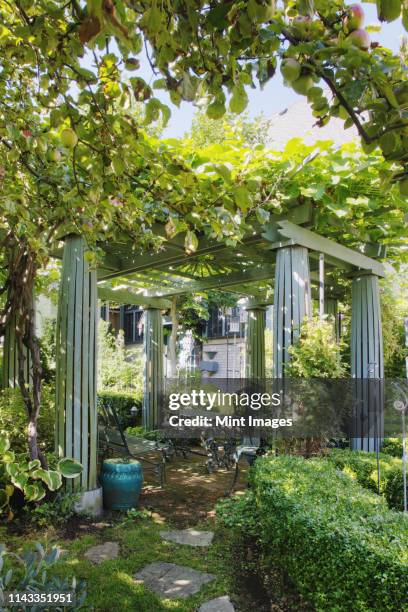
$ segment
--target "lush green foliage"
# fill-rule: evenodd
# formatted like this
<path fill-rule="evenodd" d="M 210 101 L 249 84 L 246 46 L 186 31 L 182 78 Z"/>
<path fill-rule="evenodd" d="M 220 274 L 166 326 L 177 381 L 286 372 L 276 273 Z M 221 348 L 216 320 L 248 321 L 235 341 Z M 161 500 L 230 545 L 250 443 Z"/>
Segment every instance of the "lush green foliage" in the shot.
<path fill-rule="evenodd" d="M 45 320 L 42 331 L 40 341 L 41 362 L 42 370 L 42 376 L 45 383 L 51 384 L 55 385 L 56 365 L 56 319 L 49 319 Z"/>
<path fill-rule="evenodd" d="M 195 148 L 200 149 L 205 148 L 213 144 L 221 144 L 227 142 L 231 142 L 236 144 L 240 142 L 245 146 L 267 145 L 268 132 L 271 122 L 262 115 L 250 120 L 246 114 L 238 116 L 228 112 L 222 119 L 211 119 L 202 111 L 198 111 L 194 116 L 190 132 L 185 137 L 192 143 Z"/>
<path fill-rule="evenodd" d="M 35 593 L 70 592 L 74 593 L 76 598 L 76 610 L 85 610 L 84 604 L 86 597 L 86 585 L 83 581 L 77 582 L 75 578 L 68 580 L 49 575 L 49 569 L 60 559 L 62 551 L 57 547 L 52 548 L 48 553 L 38 541 L 34 551 L 27 551 L 22 556 L 8 552 L 4 546 L 0 546 L 0 593 L 4 590 Z M 22 605 L 19 609 L 26 611 L 35 609 L 30 605 Z M 65 606 L 52 608 L 61 612 Z M 6 611 L 12 608 L 2 608 Z"/>
<path fill-rule="evenodd" d="M 116 337 L 111 331 L 108 323 L 100 319 L 98 329 L 98 379 L 99 389 L 102 391 L 108 390 L 126 392 L 131 391 L 133 394 L 140 395 L 142 391 L 143 377 L 143 363 L 141 353 L 135 350 L 125 349 L 123 330 Z"/>
<path fill-rule="evenodd" d="M 275 564 L 283 570 L 299 591 L 318 610 L 337 610 L 352 609 L 357 611 L 376 610 L 380 601 L 383 611 L 405 610 L 408 596 L 406 579 L 408 562 L 408 523 L 403 515 L 388 509 L 382 498 L 364 489 L 323 459 L 305 459 L 294 457 L 266 457 L 257 459 L 253 470 L 252 482 L 259 519 L 258 533 L 263 553 L 263 561 L 266 569 Z"/>
<path fill-rule="evenodd" d="M 127 392 L 129 393 L 113 391 L 100 391 L 97 398 L 98 410 L 101 413 L 103 406 L 107 408 L 111 406 L 115 409 L 122 427 L 125 428 L 133 426 L 141 421 L 142 394 L 137 392 Z M 130 413 L 132 407 L 138 408 L 138 413 L 136 417 Z"/>
<path fill-rule="evenodd" d="M 36 526 L 45 528 L 51 526 L 56 527 L 63 524 L 75 515 L 75 505 L 79 498 L 79 494 L 74 494 L 68 493 L 62 490 L 58 490 L 54 496 L 47 495 L 47 499 L 42 501 L 42 503 L 37 505 L 28 512 L 25 513 L 23 518 L 25 522 L 28 522 Z"/>
<path fill-rule="evenodd" d="M 403 453 L 402 440 L 401 438 L 385 438 L 382 444 L 381 449 L 381 453 L 389 455 L 395 457 L 401 458 Z"/>
<path fill-rule="evenodd" d="M 375 453 L 361 452 L 357 451 L 333 449 L 327 458 L 339 469 L 355 480 L 364 487 L 378 493 L 378 479 L 377 458 Z M 399 510 L 403 509 L 403 487 L 402 464 L 401 455 L 399 458 L 388 455 L 384 453 L 379 453 L 380 479 L 380 485 L 379 490 L 385 497 L 389 506 Z"/>
<path fill-rule="evenodd" d="M 247 168 L 247 151 L 242 152 L 246 163 L 233 173 L 228 170 L 228 150 L 223 166 L 201 157 L 188 158 L 174 141 L 161 145 L 142 131 L 139 103 L 145 102 L 144 124 L 168 116 L 168 111 L 154 95 L 154 88 L 167 88 L 173 102 L 197 99 L 207 102 L 210 119 L 225 114 L 226 94 L 230 94 L 230 108 L 235 114 L 244 110 L 247 100 L 246 87 L 272 79 L 279 56 L 298 58 L 302 71 L 327 83 L 333 99 L 316 86 L 309 95 L 319 121 L 325 123 L 331 114 L 347 116 L 346 123 L 356 123 L 365 141 L 374 143 L 385 134 L 387 157 L 403 159 L 405 143 L 405 94 L 398 91 L 404 76 L 400 58 L 375 45 L 367 52 L 347 41 L 346 8 L 342 0 L 310 2 L 307 11 L 303 3 L 264 5 L 253 0 L 236 3 L 215 2 L 209 11 L 201 2 L 191 1 L 185 8 L 171 2 L 165 6 L 150 3 L 136 7 L 122 0 L 103 2 L 96 0 L 86 4 L 45 1 L 34 3 L 25 0 L 17 6 L 2 5 L 2 32 L 0 47 L 5 64 L 1 84 L 3 175 L 2 220 L 11 231 L 8 241 L 16 239 L 28 244 L 36 260 L 46 261 L 55 239 L 72 231 L 84 233 L 91 245 L 125 232 L 140 246 L 160 242 L 151 230 L 153 220 L 167 220 L 169 236 L 184 230 L 187 250 L 195 248 L 195 230 L 205 229 L 214 235 L 236 241 L 244 226 L 234 215 L 245 216 L 265 203 L 272 209 L 285 203 L 275 185 L 292 177 L 287 165 L 283 174 L 271 164 L 272 179 L 262 186 L 262 173 L 252 164 Z M 340 188 L 346 163 L 339 158 L 339 172 L 330 167 L 330 179 L 322 189 L 313 184 L 305 190 L 317 203 L 317 208 L 353 216 L 374 211 L 372 227 L 383 238 L 383 228 L 375 216 L 383 216 L 384 200 L 380 196 L 375 207 L 364 191 Z M 137 74 L 143 35 L 152 47 L 151 65 L 162 75 L 151 87 Z M 376 170 L 381 169 L 381 191 L 387 189 L 395 170 L 392 162 L 383 166 L 376 158 Z M 298 22 L 306 22 L 305 10 L 314 18 L 304 33 Z M 370 121 L 362 125 L 365 110 L 370 110 Z M 395 220 L 387 218 L 389 234 Z M 262 153 L 264 169 L 270 167 Z M 294 199 L 297 190 L 288 185 Z"/>
<path fill-rule="evenodd" d="M 384 489 L 385 496 L 388 504 L 391 508 L 395 508 L 397 510 L 404 510 L 404 500 L 403 491 L 404 483 L 402 465 L 393 467 L 388 473 Z M 408 490 L 407 493 L 408 496 Z"/>
<path fill-rule="evenodd" d="M 237 295 L 225 292 L 214 290 L 210 290 L 202 293 L 189 294 L 181 296 L 177 299 L 177 307 L 180 329 L 184 331 L 191 330 L 196 338 L 201 340 L 204 334 L 205 323 L 209 318 L 211 308 L 217 308 L 221 309 L 236 306 L 237 302 Z M 211 260 L 205 261 L 197 265 L 196 273 L 208 271 L 207 273 L 211 271 Z"/>
<path fill-rule="evenodd" d="M 408 349 L 405 345 L 405 340 L 404 319 L 407 315 L 408 291 L 407 267 L 403 265 L 399 275 L 393 275 L 383 280 L 381 287 L 381 304 L 382 326 L 384 353 L 384 372 L 386 378 L 405 378 L 406 374 L 406 364 L 405 360 L 408 355 Z"/>
<path fill-rule="evenodd" d="M 5 430 L 9 437 L 12 449 L 17 453 L 22 453 L 27 452 L 27 412 L 19 389 L 9 389 L 0 390 L 0 431 Z M 46 453 L 54 452 L 55 446 L 55 439 L 54 435 L 55 423 L 55 389 L 47 385 L 43 387 L 42 408 L 38 423 L 39 437 L 39 446 L 42 451 Z"/>
<path fill-rule="evenodd" d="M 334 333 L 334 324 L 332 320 L 322 319 L 315 317 L 309 319 L 305 319 L 301 327 L 301 331 L 298 340 L 289 350 L 291 359 L 288 370 L 288 375 L 292 377 L 309 378 L 309 377 L 322 378 L 340 378 L 345 375 L 346 370 L 341 361 L 341 345 L 336 341 Z"/>
<path fill-rule="evenodd" d="M 6 433 L 0 433 L 0 514 L 6 514 L 9 520 L 13 518 L 11 499 L 16 488 L 23 493 L 25 503 L 41 501 L 45 496 L 47 491 L 55 491 L 62 486 L 62 477 L 69 478 L 75 478 L 81 473 L 82 467 L 78 462 L 72 459 L 64 458 L 59 461 L 55 469 L 44 469 L 39 459 L 30 461 L 27 453 L 17 454 L 11 449 L 9 438 Z"/>
<path fill-rule="evenodd" d="M 201 2 L 192 1 L 183 8 L 175 2 L 132 5 L 121 0 L 114 3 L 94 0 L 83 8 L 77 4 L 23 2 L 20 10 L 5 5 L 2 16 L 3 26 L 2 45 L 7 64 L 7 77 L 17 70 L 25 86 L 28 77 L 35 82 L 33 102 L 29 105 L 32 113 L 38 104 L 53 110 L 52 120 L 60 135 L 69 125 L 78 132 L 79 139 L 62 137 L 70 149 L 79 147 L 83 154 L 77 158 L 85 168 L 83 156 L 94 157 L 93 165 L 103 167 L 103 155 L 123 161 L 115 163 L 115 174 L 123 175 L 132 156 L 125 146 L 127 134 L 137 131 L 137 124 L 132 126 L 132 111 L 122 115 L 116 110 L 118 100 L 124 107 L 141 100 L 145 102 L 145 123 L 168 115 L 168 111 L 154 95 L 154 89 L 167 89 L 173 102 L 199 100 L 207 102 L 209 116 L 216 119 L 225 113 L 228 94 L 230 111 L 241 113 L 248 103 L 246 88 L 258 82 L 261 86 L 274 76 L 279 57 L 292 58 L 299 62 L 302 75 L 327 84 L 334 99 L 329 101 L 321 89 L 309 94 L 317 118 L 324 123 L 333 115 L 344 117 L 347 123 L 355 122 L 366 144 L 379 140 L 385 153 L 400 159 L 404 157 L 403 136 L 405 99 L 398 89 L 403 79 L 401 62 L 379 46 L 360 49 L 349 32 L 355 29 L 343 0 L 287 3 L 273 2 L 264 4 L 251 0 L 239 3 L 214 3 L 209 9 Z M 142 78 L 128 74 L 139 69 L 143 36 L 152 48 L 151 67 L 163 76 L 153 83 L 153 90 Z M 95 66 L 81 61 L 87 47 L 92 50 Z M 99 146 L 90 149 L 99 128 L 101 136 Z M 365 122 L 360 118 L 363 110 L 371 110 L 370 119 Z M 384 146 L 383 134 L 396 138 Z M 114 38 L 117 43 L 113 51 L 106 42 Z M 71 93 L 74 82 L 80 90 L 76 97 Z M 397 2 L 399 12 L 385 18 L 396 19 L 402 8 Z M 8 93 L 8 100 L 18 92 L 13 88 Z M 18 45 L 21 39 L 30 41 L 30 45 Z M 63 104 L 56 104 L 59 95 L 64 96 Z M 44 146 L 38 146 L 38 153 L 45 155 Z M 115 112 L 116 127 L 112 121 Z"/>

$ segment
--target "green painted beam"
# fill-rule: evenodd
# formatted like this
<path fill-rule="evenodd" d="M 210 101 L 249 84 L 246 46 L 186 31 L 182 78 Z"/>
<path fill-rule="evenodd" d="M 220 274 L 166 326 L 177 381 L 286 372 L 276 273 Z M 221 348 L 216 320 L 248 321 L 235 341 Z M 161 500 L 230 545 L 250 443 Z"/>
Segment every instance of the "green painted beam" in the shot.
<path fill-rule="evenodd" d="M 121 304 L 129 304 L 142 306 L 146 308 L 157 308 L 163 310 L 168 310 L 171 306 L 171 301 L 157 297 L 152 297 L 136 293 L 131 290 L 121 289 L 114 289 L 98 286 L 98 297 L 102 300 L 107 300 Z"/>
<path fill-rule="evenodd" d="M 209 276 L 199 281 L 195 281 L 181 285 L 172 289 L 165 289 L 158 295 L 165 297 L 187 293 L 198 293 L 210 289 L 214 289 L 227 290 L 227 288 L 245 284 L 245 282 L 252 281 L 258 281 L 272 278 L 274 267 L 270 264 L 262 266 L 249 268 L 245 270 L 234 272 L 230 274 L 225 274 Z"/>
<path fill-rule="evenodd" d="M 97 488 L 97 456 L 98 442 L 97 419 L 96 388 L 97 363 L 96 359 L 97 345 L 97 295 L 96 272 L 90 268 L 85 256 L 87 248 L 84 240 L 80 237 L 72 235 L 66 238 L 63 259 L 57 320 L 56 349 L 56 444 L 58 456 L 74 458 L 83 464 L 83 471 L 80 477 L 73 481 L 67 481 L 67 490 L 84 491 Z"/>
<path fill-rule="evenodd" d="M 223 243 L 212 241 L 204 237 L 200 237 L 198 248 L 193 254 L 187 255 L 184 250 L 184 234 L 181 234 L 166 242 L 164 250 L 157 254 L 144 254 L 127 259 L 123 258 L 121 269 L 98 275 L 98 280 L 105 280 L 119 276 L 131 274 L 135 272 L 153 268 L 164 267 L 168 270 L 169 266 L 182 264 L 196 259 L 203 255 L 219 253 L 226 251 L 231 251 L 231 247 Z M 305 204 L 294 208 L 286 214 L 273 216 L 274 222 L 284 219 L 290 219 L 296 223 L 302 224 L 310 221 L 312 212 L 310 204 Z M 254 232 L 244 239 L 242 245 L 238 245 L 234 252 L 251 245 L 263 242 L 267 237 L 269 230 L 272 226 L 272 222 L 264 226 L 254 221 Z M 167 238 L 164 224 L 155 224 L 153 228 L 156 234 Z M 114 247 L 109 247 L 109 251 L 113 251 Z"/>
<path fill-rule="evenodd" d="M 350 249 L 331 240 L 323 237 L 307 229 L 298 226 L 288 221 L 281 221 L 277 223 L 280 228 L 279 232 L 281 235 L 294 241 L 299 245 L 312 250 L 329 255 L 332 259 L 350 264 L 356 268 L 370 271 L 374 274 L 381 277 L 385 276 L 385 270 L 382 264 L 354 250 Z"/>
<path fill-rule="evenodd" d="M 277 215 L 273 215 L 270 222 L 263 227 L 259 229 L 262 236 L 269 242 L 274 242 L 276 235 L 276 224 L 280 221 L 287 220 L 297 225 L 302 225 L 311 222 L 313 215 L 313 209 L 311 203 L 305 203 L 294 208 L 286 214 Z"/>
<path fill-rule="evenodd" d="M 185 264 L 207 254 L 213 254 L 224 251 L 231 250 L 231 247 L 221 242 L 211 242 L 206 239 L 201 239 L 198 247 L 196 251 L 189 255 L 183 251 L 169 254 L 165 247 L 159 254 L 145 254 L 134 257 L 133 262 L 123 264 L 123 269 L 114 272 L 99 276 L 97 280 L 106 280 L 120 276 L 125 276 L 137 272 L 153 269 L 164 268 L 168 270 L 170 266 Z M 258 235 L 251 236 L 244 240 L 244 244 L 253 244 L 262 241 L 262 237 Z"/>

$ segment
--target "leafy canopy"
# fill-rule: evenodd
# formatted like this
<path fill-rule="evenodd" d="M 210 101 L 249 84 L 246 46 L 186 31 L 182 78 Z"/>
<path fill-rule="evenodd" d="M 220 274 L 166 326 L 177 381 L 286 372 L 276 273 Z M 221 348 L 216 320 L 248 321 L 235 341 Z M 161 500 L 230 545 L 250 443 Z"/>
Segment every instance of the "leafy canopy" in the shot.
<path fill-rule="evenodd" d="M 303 188 L 293 180 L 292 161 L 261 164 L 263 153 L 252 155 L 244 148 L 226 151 L 234 169 L 221 161 L 221 152 L 213 149 L 218 166 L 171 141 L 165 145 L 144 130 L 150 123 L 168 121 L 169 110 L 155 95 L 155 90 L 166 88 L 174 104 L 184 100 L 205 103 L 209 118 L 223 117 L 228 105 L 231 112 L 240 114 L 247 105 L 247 87 L 261 86 L 273 77 L 280 58 L 293 59 L 300 67 L 300 77 L 290 82 L 295 89 L 307 94 L 318 122 L 325 124 L 333 114 L 344 118 L 346 126 L 355 123 L 370 156 L 365 173 L 381 170 L 382 189 L 398 178 L 404 195 L 407 152 L 407 118 L 406 85 L 401 59 L 377 44 L 366 49 L 353 43 L 355 29 L 345 4 L 340 0 L 269 2 L 250 0 L 205 3 L 197 0 L 157 2 L 129 0 L 90 0 L 86 2 L 54 0 L 20 0 L 0 4 L 0 51 L 4 62 L 0 77 L 0 147 L 2 151 L 0 222 L 6 233 L 6 246 L 22 240 L 45 262 L 55 241 L 70 232 L 84 234 L 90 245 L 128 233 L 138 246 L 157 245 L 163 239 L 155 235 L 153 222 L 165 220 L 168 237 L 184 230 L 186 251 L 192 252 L 198 247 L 197 231 L 204 230 L 213 237 L 236 243 L 245 231 L 247 217 L 255 214 L 263 223 L 276 210 L 299 197 L 314 199 L 321 223 L 325 222 L 328 212 L 341 219 L 356 218 L 359 240 L 368 209 L 378 217 L 367 230 L 367 235 L 391 241 L 396 235 L 394 226 L 404 217 L 394 195 L 383 206 L 380 199 L 350 191 L 342 177 L 349 171 L 340 158 L 333 174 L 339 182 L 324 189 L 320 180 Z M 144 43 L 152 69 L 158 77 L 151 86 L 139 76 L 140 56 Z M 388 163 L 371 150 L 378 142 Z M 382 19 L 394 18 L 383 6 L 379 13 Z M 331 96 L 319 85 L 325 83 Z"/>

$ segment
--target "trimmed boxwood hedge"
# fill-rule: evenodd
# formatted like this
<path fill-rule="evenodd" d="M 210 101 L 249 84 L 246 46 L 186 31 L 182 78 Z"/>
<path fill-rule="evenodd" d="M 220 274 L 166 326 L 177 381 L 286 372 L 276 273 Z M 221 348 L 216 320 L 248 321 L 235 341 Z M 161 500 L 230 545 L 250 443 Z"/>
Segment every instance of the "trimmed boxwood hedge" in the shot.
<path fill-rule="evenodd" d="M 385 438 L 382 444 L 381 448 L 381 452 L 385 454 L 400 458 L 402 457 L 403 448 L 402 447 L 402 438 Z"/>
<path fill-rule="evenodd" d="M 325 459 L 306 459 L 290 456 L 258 458 L 252 471 L 251 481 L 259 519 L 259 535 L 263 557 L 263 565 L 266 569 L 278 566 L 296 587 L 299 593 L 319 611 L 357 611 L 380 610 L 384 612 L 408 611 L 408 520 L 406 515 L 389 510 L 383 498 L 363 488 Z"/>
<path fill-rule="evenodd" d="M 328 456 L 329 460 L 337 467 L 356 480 L 363 486 L 375 492 L 378 492 L 378 482 L 377 461 L 376 454 L 360 451 L 333 449 Z M 382 453 L 379 453 L 380 471 L 380 492 L 385 495 L 389 507 L 397 509 L 403 509 L 402 463 L 402 459 Z"/>
<path fill-rule="evenodd" d="M 404 508 L 404 502 L 403 489 L 404 485 L 403 476 L 402 466 L 400 467 L 395 467 L 390 470 L 387 475 L 387 480 L 385 486 L 384 493 L 389 507 L 402 511 Z"/>
<path fill-rule="evenodd" d="M 141 414 L 142 398 L 140 393 L 127 393 L 110 390 L 108 391 L 100 391 L 97 398 L 98 410 L 102 409 L 103 405 L 108 406 L 113 406 L 115 409 L 122 427 L 125 429 L 130 426 L 141 425 Z M 133 406 L 135 406 L 140 410 L 135 420 L 130 411 Z"/>

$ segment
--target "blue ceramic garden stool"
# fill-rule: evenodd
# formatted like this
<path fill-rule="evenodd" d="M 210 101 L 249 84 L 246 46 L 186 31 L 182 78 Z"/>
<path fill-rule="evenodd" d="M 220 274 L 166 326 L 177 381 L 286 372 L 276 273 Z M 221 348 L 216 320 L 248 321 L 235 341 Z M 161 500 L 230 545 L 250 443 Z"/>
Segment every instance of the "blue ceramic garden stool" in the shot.
<path fill-rule="evenodd" d="M 138 506 L 143 480 L 142 468 L 140 462 L 132 459 L 128 460 L 121 458 L 104 459 L 102 470 L 101 480 L 103 491 L 103 504 L 106 509 L 119 510 L 127 510 Z"/>

